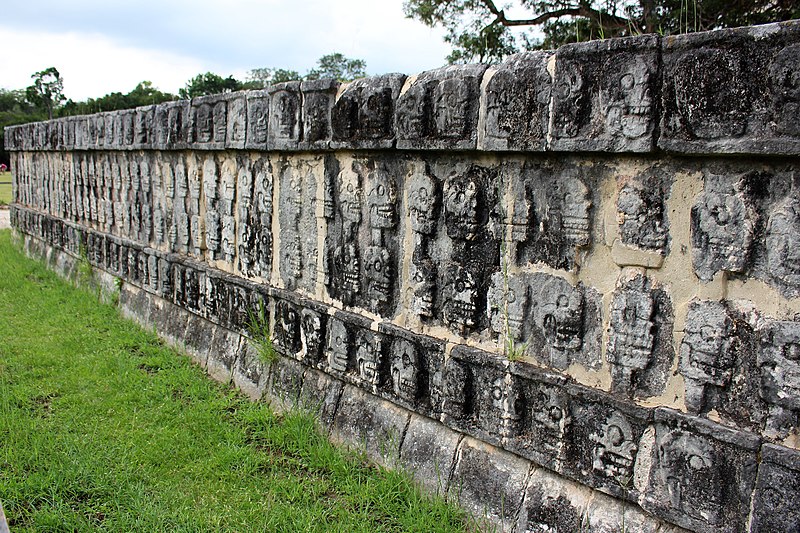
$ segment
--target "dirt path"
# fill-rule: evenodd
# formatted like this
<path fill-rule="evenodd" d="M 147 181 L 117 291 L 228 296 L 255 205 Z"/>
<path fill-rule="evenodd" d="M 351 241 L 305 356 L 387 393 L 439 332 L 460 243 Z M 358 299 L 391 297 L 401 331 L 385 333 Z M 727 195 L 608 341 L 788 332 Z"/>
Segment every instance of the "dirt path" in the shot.
<path fill-rule="evenodd" d="M 0 209 L 0 230 L 10 228 L 10 211 L 7 209 Z"/>

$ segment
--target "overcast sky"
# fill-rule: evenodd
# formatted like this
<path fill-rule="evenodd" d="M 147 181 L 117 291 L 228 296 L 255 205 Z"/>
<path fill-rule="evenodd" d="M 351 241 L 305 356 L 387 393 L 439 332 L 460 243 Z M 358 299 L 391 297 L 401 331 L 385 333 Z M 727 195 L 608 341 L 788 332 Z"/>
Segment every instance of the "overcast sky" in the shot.
<path fill-rule="evenodd" d="M 196 74 L 209 71 L 243 80 L 248 70 L 259 67 L 288 68 L 304 73 L 314 67 L 319 56 L 334 52 L 366 60 L 368 74 L 395 72 L 411 74 L 443 65 L 449 49 L 443 42 L 441 34 L 403 16 L 401 0 L 145 0 L 130 1 L 99 0 L 10 0 L 4 3 L 0 17 L 0 41 L 6 45 L 0 57 L 0 88 L 19 89 L 31 84 L 31 74 L 54 65 L 64 78 L 65 96 L 77 101 L 117 91 L 127 93 L 141 81 L 148 80 L 161 90 L 174 93 Z"/>

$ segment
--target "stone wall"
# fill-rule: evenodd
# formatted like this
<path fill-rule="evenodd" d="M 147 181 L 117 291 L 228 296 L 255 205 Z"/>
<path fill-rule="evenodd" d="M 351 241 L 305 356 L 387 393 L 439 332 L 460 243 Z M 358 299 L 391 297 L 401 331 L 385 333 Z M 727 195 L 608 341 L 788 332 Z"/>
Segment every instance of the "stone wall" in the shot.
<path fill-rule="evenodd" d="M 280 84 L 263 91 L 236 93 L 5 129 L 15 175 L 13 225 L 24 237 L 27 249 L 65 272 L 87 260 L 111 289 L 119 278 L 123 309 L 187 350 L 215 377 L 283 407 L 298 402 L 315 409 L 335 440 L 364 446 L 380 463 L 407 468 L 432 490 L 449 491 L 475 513 L 518 531 L 673 531 L 787 531 L 800 529 L 800 425 L 800 22 L 664 38 L 652 36 L 594 42 L 514 56 L 501 65 L 451 66 L 411 76 L 388 74 L 341 85 L 329 80 Z M 259 316 L 269 322 L 278 360 L 261 362 L 249 340 Z"/>

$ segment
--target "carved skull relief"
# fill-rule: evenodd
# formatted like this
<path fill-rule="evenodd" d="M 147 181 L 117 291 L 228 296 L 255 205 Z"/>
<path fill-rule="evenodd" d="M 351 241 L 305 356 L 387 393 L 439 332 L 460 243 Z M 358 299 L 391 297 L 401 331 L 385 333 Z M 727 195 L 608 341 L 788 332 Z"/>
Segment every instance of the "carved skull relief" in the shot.
<path fill-rule="evenodd" d="M 605 119 L 609 131 L 621 131 L 624 136 L 631 139 L 639 138 L 651 132 L 651 74 L 650 69 L 644 59 L 639 56 L 635 56 L 624 61 L 622 65 L 615 63 L 612 68 L 609 64 L 609 70 L 613 69 L 614 73 L 609 78 L 610 84 L 604 88 L 606 102 Z"/>
<path fill-rule="evenodd" d="M 438 185 L 434 178 L 427 173 L 416 172 L 411 176 L 408 186 L 408 192 L 409 212 L 412 230 L 417 233 L 425 235 L 433 235 L 436 230 L 440 200 L 440 193 Z"/>
<path fill-rule="evenodd" d="M 464 175 L 453 174 L 446 180 L 444 193 L 445 213 L 445 220 L 448 236 L 454 239 L 471 241 L 476 237 L 480 227 L 480 223 L 477 209 L 480 198 L 479 184 L 473 176 L 468 173 Z"/>
<path fill-rule="evenodd" d="M 444 292 L 444 307 L 443 312 L 445 322 L 453 329 L 459 332 L 463 336 L 476 325 L 476 312 L 477 290 L 474 275 L 466 268 L 459 265 L 450 265 L 447 270 Z"/>
<path fill-rule="evenodd" d="M 409 269 L 411 294 L 410 310 L 419 317 L 428 318 L 433 318 L 436 289 L 437 266 L 430 257 L 422 256 L 413 259 Z"/>
<path fill-rule="evenodd" d="M 767 267 L 771 276 L 783 283 L 793 288 L 800 288 L 800 198 L 794 195 L 789 195 L 786 199 L 776 206 L 769 218 L 767 226 L 766 248 L 767 252 Z"/>
<path fill-rule="evenodd" d="M 389 251 L 385 247 L 379 246 L 368 246 L 364 252 L 364 269 L 370 298 L 377 305 L 390 301 L 392 287 L 393 267 Z"/>
<path fill-rule="evenodd" d="M 399 397 L 410 402 L 414 402 L 417 398 L 419 390 L 419 367 L 420 363 L 417 348 L 413 343 L 405 339 L 397 338 L 392 345 L 391 352 L 391 365 L 390 369 L 394 393 Z"/>
<path fill-rule="evenodd" d="M 356 342 L 357 346 L 356 359 L 359 378 L 362 383 L 371 386 L 378 386 L 380 379 L 380 371 L 383 355 L 383 340 L 380 335 L 368 330 L 362 330 L 358 333 Z"/>
<path fill-rule="evenodd" d="M 529 287 L 527 281 L 522 277 L 513 276 L 507 277 L 501 272 L 492 274 L 491 283 L 487 297 L 488 314 L 491 328 L 494 333 L 503 337 L 507 335 L 516 340 L 521 340 L 523 333 L 523 326 L 526 321 L 530 302 Z"/>
<path fill-rule="evenodd" d="M 313 363 L 318 360 L 322 346 L 323 341 L 323 337 L 322 319 L 319 313 L 310 309 L 303 309 L 301 312 L 301 340 L 302 352 L 307 360 Z"/>
<path fill-rule="evenodd" d="M 397 189 L 395 180 L 391 177 L 385 169 L 380 166 L 367 175 L 367 183 L 369 191 L 367 195 L 367 203 L 369 210 L 370 226 L 377 229 L 393 228 L 397 223 Z"/>
<path fill-rule="evenodd" d="M 583 292 L 580 287 L 573 287 L 563 279 L 554 277 L 543 285 L 538 294 L 537 302 L 539 306 L 536 315 L 536 322 L 548 344 L 551 365 L 557 368 L 566 368 L 570 361 L 570 355 L 581 350 L 583 343 L 583 317 L 584 301 Z"/>
<path fill-rule="evenodd" d="M 354 162 L 351 169 L 342 170 L 337 177 L 340 211 L 344 220 L 351 223 L 360 223 L 361 219 L 362 192 L 360 182 L 360 174 L 356 169 L 361 166 Z"/>
<path fill-rule="evenodd" d="M 597 474 L 616 480 L 622 485 L 626 485 L 632 479 L 635 460 L 638 446 L 634 439 L 633 429 L 628 421 L 619 413 L 615 411 L 608 418 L 602 427 L 599 433 L 590 435 L 590 439 L 595 443 L 592 467 Z"/>
<path fill-rule="evenodd" d="M 451 78 L 440 81 L 436 87 L 433 94 L 434 106 L 434 120 L 438 136 L 444 138 L 460 138 L 465 134 L 468 124 L 468 112 L 470 104 L 470 96 L 469 85 L 465 79 L 457 78 Z"/>
<path fill-rule="evenodd" d="M 800 45 L 795 44 L 786 47 L 776 55 L 770 67 L 770 78 L 776 126 L 779 132 L 790 135 L 800 135 Z"/>
<path fill-rule="evenodd" d="M 348 331 L 341 319 L 331 318 L 329 324 L 325 351 L 329 368 L 338 372 L 346 373 L 348 366 L 348 353 L 350 349 L 350 336 Z"/>

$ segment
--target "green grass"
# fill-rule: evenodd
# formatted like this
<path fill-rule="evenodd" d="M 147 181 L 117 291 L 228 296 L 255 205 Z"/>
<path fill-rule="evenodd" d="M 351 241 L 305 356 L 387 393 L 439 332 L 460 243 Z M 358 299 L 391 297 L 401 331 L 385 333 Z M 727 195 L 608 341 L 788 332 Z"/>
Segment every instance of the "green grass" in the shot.
<path fill-rule="evenodd" d="M 404 474 L 373 467 L 359 456 L 338 450 L 316 431 L 310 417 L 298 413 L 279 417 L 262 404 L 252 404 L 232 389 L 210 381 L 189 359 L 168 349 L 155 336 L 120 318 L 116 308 L 98 303 L 96 294 L 68 285 L 38 263 L 25 259 L 11 242 L 10 230 L 0 231 L 0 497 L 14 532 L 36 531 L 461 531 L 474 528 L 461 512 L 446 503 L 423 496 Z"/>
<path fill-rule="evenodd" d="M 0 205 L 6 205 L 11 203 L 12 195 L 12 188 L 10 183 L 12 179 L 12 176 L 10 172 L 2 172 L 0 175 Z"/>

